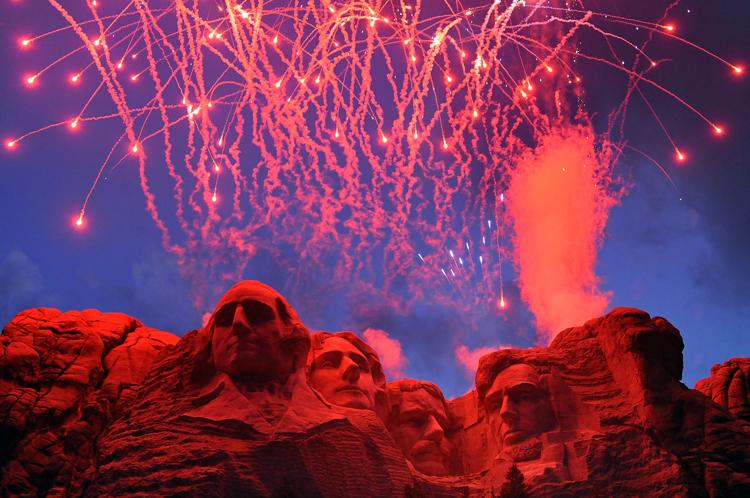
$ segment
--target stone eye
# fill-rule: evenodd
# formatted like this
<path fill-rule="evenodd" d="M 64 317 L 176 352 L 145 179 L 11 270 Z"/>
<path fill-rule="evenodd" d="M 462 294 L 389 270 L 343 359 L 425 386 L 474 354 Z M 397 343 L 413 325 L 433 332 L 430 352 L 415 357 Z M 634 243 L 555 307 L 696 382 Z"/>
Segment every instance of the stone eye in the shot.
<path fill-rule="evenodd" d="M 236 303 L 231 303 L 222 307 L 216 315 L 214 321 L 216 326 L 221 327 L 228 327 L 232 325 L 234 318 L 235 311 L 236 307 Z"/>
<path fill-rule="evenodd" d="M 243 310 L 248 321 L 252 325 L 261 325 L 267 322 L 274 320 L 276 317 L 274 310 L 266 304 L 256 301 L 250 300 L 242 302 Z"/>
<path fill-rule="evenodd" d="M 361 358 L 355 358 L 355 362 L 356 362 L 361 372 L 368 372 L 370 371 L 368 362 L 365 360 Z"/>
<path fill-rule="evenodd" d="M 319 361 L 315 363 L 318 368 L 337 368 L 339 363 L 332 358 L 324 358 Z"/>
<path fill-rule="evenodd" d="M 407 424 L 408 423 L 413 426 L 418 427 L 422 426 L 424 425 L 426 421 L 426 417 L 420 416 L 413 416 L 407 420 Z"/>

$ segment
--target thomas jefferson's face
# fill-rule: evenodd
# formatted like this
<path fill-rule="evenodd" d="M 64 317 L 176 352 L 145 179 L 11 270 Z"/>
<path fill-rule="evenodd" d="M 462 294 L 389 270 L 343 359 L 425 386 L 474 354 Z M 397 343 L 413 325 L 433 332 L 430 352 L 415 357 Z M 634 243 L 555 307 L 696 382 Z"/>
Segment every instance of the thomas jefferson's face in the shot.
<path fill-rule="evenodd" d="M 235 299 L 225 303 L 215 312 L 212 340 L 212 358 L 216 369 L 232 376 L 254 380 L 266 380 L 290 373 L 293 367 L 293 359 L 282 350 L 281 343 L 282 334 L 288 327 L 280 318 L 272 301 L 268 303 L 261 301 L 255 296 L 239 296 Z"/>
<path fill-rule="evenodd" d="M 531 437 L 553 429 L 555 424 L 555 419 L 548 396 L 540 387 L 538 374 L 531 366 L 524 364 L 517 364 L 511 366 L 499 373 L 485 396 L 484 402 L 493 435 L 500 446 L 506 446 L 520 443 Z"/>
<path fill-rule="evenodd" d="M 448 471 L 448 463 L 452 446 L 445 435 L 447 420 L 444 404 L 424 389 L 418 389 L 414 391 L 403 392 L 401 404 L 398 417 L 389 424 L 390 431 L 396 443 L 418 471 L 428 475 L 446 475 Z"/>
<path fill-rule="evenodd" d="M 377 388 L 373 378 L 368 359 L 361 351 L 346 339 L 334 336 L 326 339 L 321 350 L 316 351 L 310 370 L 310 383 L 329 403 L 340 406 L 363 409 L 374 409 Z"/>

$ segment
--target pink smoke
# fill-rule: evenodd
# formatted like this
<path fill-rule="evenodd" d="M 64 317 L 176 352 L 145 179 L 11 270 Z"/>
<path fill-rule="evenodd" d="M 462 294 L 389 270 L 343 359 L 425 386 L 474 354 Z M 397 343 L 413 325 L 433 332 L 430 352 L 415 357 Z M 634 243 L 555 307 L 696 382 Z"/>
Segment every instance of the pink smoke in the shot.
<path fill-rule="evenodd" d="M 364 339 L 379 355 L 387 377 L 391 379 L 403 377 L 405 368 L 408 362 L 407 358 L 403 355 L 400 341 L 390 337 L 386 331 L 378 329 L 368 328 L 363 333 Z"/>
<path fill-rule="evenodd" d="M 470 349 L 465 345 L 461 344 L 455 350 L 455 356 L 458 361 L 464 368 L 468 378 L 473 378 L 476 372 L 480 358 L 485 355 L 501 349 L 507 349 L 512 346 L 504 345 L 500 345 L 493 347 L 479 347 L 475 349 Z"/>
<path fill-rule="evenodd" d="M 597 255 L 610 208 L 618 201 L 611 191 L 610 161 L 608 155 L 595 152 L 594 134 L 589 127 L 570 126 L 550 132 L 541 140 L 536 148 L 525 153 L 511 172 L 511 179 L 507 195 L 507 208 L 514 227 L 514 256 L 519 275 L 520 294 L 535 316 L 540 340 L 550 340 L 562 329 L 579 324 L 603 313 L 609 302 L 610 294 L 599 289 L 599 280 L 595 273 Z"/>

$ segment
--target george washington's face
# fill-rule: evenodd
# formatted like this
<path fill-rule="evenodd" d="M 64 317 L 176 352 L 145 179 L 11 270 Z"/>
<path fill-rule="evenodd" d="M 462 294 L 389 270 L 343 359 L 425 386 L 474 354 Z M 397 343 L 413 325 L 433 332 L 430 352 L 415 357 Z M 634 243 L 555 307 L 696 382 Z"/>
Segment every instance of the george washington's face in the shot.
<path fill-rule="evenodd" d="M 448 474 L 449 459 L 452 446 L 446 437 L 445 432 L 447 425 L 447 416 L 443 402 L 424 389 L 417 389 L 413 391 L 403 392 L 398 412 L 398 416 L 389 421 L 389 429 L 395 441 L 405 455 L 412 463 L 416 469 L 424 474 L 441 476 Z"/>
<path fill-rule="evenodd" d="M 375 406 L 375 397 L 377 390 L 368 359 L 359 349 L 346 339 L 339 337 L 329 337 L 324 341 L 321 349 L 317 351 L 310 366 L 309 382 L 331 404 L 352 408 L 373 410 Z"/>
<path fill-rule="evenodd" d="M 500 447 L 518 444 L 533 436 L 552 430 L 555 425 L 555 419 L 548 394 L 542 389 L 537 372 L 529 364 L 517 364 L 511 366 L 499 373 L 485 396 L 484 404 L 490 423 L 491 431 Z"/>
<path fill-rule="evenodd" d="M 290 326 L 285 319 L 285 309 L 279 310 L 277 306 L 284 304 L 279 300 L 268 299 L 254 292 L 242 292 L 241 288 L 239 292 L 234 291 L 229 299 L 225 295 L 213 316 L 212 359 L 216 369 L 237 378 L 262 381 L 289 374 L 293 368 L 293 358 L 282 349 L 282 337 L 289 333 Z"/>

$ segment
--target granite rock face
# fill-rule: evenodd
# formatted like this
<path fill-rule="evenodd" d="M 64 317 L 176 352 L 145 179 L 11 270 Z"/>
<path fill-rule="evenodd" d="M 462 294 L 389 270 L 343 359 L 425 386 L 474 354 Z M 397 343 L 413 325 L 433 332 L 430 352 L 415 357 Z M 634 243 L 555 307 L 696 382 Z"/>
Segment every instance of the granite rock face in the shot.
<path fill-rule="evenodd" d="M 67 496 L 79 494 L 96 474 L 95 459 L 98 436 L 133 400 L 143 379 L 160 350 L 179 341 L 175 335 L 146 327 L 132 317 L 118 313 L 103 313 L 96 310 L 63 313 L 55 309 L 39 308 L 21 312 L 4 328 L 0 340 L 0 455 L 2 494 L 16 496 Z"/>
<path fill-rule="evenodd" d="M 231 288 L 220 301 L 205 328 L 190 333 L 158 358 L 129 411 L 112 425 L 99 444 L 99 477 L 87 491 L 88 496 L 154 495 L 207 496 L 401 496 L 412 479 L 404 457 L 394 443 L 374 409 L 374 401 L 355 381 L 374 370 L 365 358 L 357 358 L 359 350 L 348 339 L 325 351 L 318 368 L 341 372 L 348 396 L 335 399 L 342 403 L 335 406 L 308 385 L 306 367 L 311 344 L 310 335 L 284 297 L 260 282 L 244 281 Z"/>
<path fill-rule="evenodd" d="M 750 496 L 750 424 L 748 420 L 748 359 L 735 359 L 718 366 L 692 390 L 681 383 L 683 338 L 667 321 L 636 309 L 620 308 L 583 325 L 562 331 L 548 347 L 499 350 L 480 359 L 475 390 L 447 402 L 435 384 L 407 379 L 386 383 L 376 353 L 353 333 L 315 334 L 314 341 L 285 298 L 269 287 L 248 280 L 232 288 L 219 303 L 207 325 L 180 338 L 147 328 L 126 315 L 37 309 L 20 313 L 4 330 L 0 342 L 0 429 L 2 437 L 2 493 L 23 496 L 319 496 L 323 497 L 452 496 L 483 497 L 497 495 L 512 465 L 521 470 L 531 497 L 612 496 L 701 497 Z"/>
<path fill-rule="evenodd" d="M 695 388 L 710 398 L 725 410 L 736 417 L 750 423 L 750 358 L 734 358 L 723 363 L 712 366 L 710 377 L 697 382 Z"/>
<path fill-rule="evenodd" d="M 549 347 L 520 350 L 502 350 L 481 358 L 477 374 L 477 391 L 452 401 L 454 412 L 462 414 L 465 441 L 461 444 L 467 470 L 489 469 L 489 486 L 498 490 L 509 464 L 516 463 L 532 487 L 533 496 L 748 496 L 750 492 L 750 434 L 745 423 L 699 392 L 681 384 L 683 341 L 678 331 L 665 320 L 635 309 L 617 308 L 605 316 L 559 333 Z M 514 388 L 527 385 L 527 396 L 537 397 L 532 411 L 526 412 L 527 425 L 513 419 L 524 412 L 519 403 L 507 415 L 495 392 L 512 393 Z M 484 464 L 477 463 L 477 454 L 487 457 Z M 545 414 L 551 412 L 551 422 Z"/>

